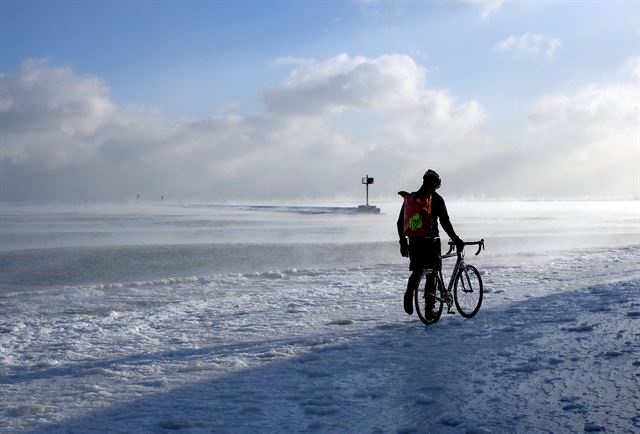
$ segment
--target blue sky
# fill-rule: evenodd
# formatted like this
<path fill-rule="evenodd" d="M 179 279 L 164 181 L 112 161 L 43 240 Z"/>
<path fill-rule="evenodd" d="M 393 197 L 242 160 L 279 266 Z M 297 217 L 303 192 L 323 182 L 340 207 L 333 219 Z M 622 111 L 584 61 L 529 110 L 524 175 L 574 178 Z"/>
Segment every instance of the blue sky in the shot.
<path fill-rule="evenodd" d="M 435 85 L 456 90 L 461 97 L 485 96 L 487 100 L 514 92 L 530 98 L 536 91 L 584 84 L 601 78 L 637 49 L 637 8 L 632 1 L 620 2 L 575 1 L 507 3 L 484 20 L 478 8 L 464 3 L 441 2 L 375 3 L 340 1 L 136 2 L 4 1 L 1 33 L 3 54 L 0 65 L 2 71 L 15 73 L 25 58 L 46 58 L 57 64 L 71 65 L 76 70 L 95 74 L 108 81 L 115 99 L 122 103 L 151 104 L 171 113 L 201 115 L 208 114 L 214 101 L 241 100 L 253 108 L 259 98 L 259 90 L 283 74 L 271 65 L 278 57 L 326 58 L 343 52 L 374 57 L 387 53 L 407 53 L 430 70 L 429 81 Z M 523 30 L 560 37 L 566 52 L 551 61 L 541 59 L 531 62 L 496 53 L 492 47 L 497 41 Z"/>
<path fill-rule="evenodd" d="M 36 62 L 38 71 L 69 83 L 86 81 L 88 100 L 53 104 L 49 90 L 29 96 L 48 106 L 63 107 L 52 118 L 84 103 L 101 100 L 95 117 L 67 119 L 69 123 L 90 122 L 91 137 L 61 137 L 22 149 L 13 139 L 33 135 L 31 130 L 7 131 L 0 159 L 10 173 L 23 179 L 47 159 L 34 149 L 60 146 L 76 139 L 87 160 L 67 158 L 51 167 L 43 163 L 61 189 L 83 177 L 90 166 L 108 164 L 100 159 L 117 151 L 141 158 L 139 171 L 127 167 L 124 174 L 143 184 L 145 175 L 156 184 L 163 176 L 147 163 L 181 149 L 221 158 L 214 169 L 210 184 L 232 187 L 233 195 L 250 198 L 297 197 L 289 186 L 294 176 L 275 177 L 271 191 L 236 188 L 242 170 L 237 160 L 259 160 L 255 147 L 295 156 L 288 145 L 258 138 L 272 133 L 282 140 L 301 140 L 287 135 L 288 129 L 305 128 L 317 136 L 307 144 L 295 165 L 305 167 L 308 158 L 322 158 L 325 170 L 343 151 L 347 162 L 329 169 L 337 182 L 326 191 L 319 185 L 308 185 L 308 196 L 350 194 L 339 187 L 352 171 L 357 176 L 368 167 L 405 183 L 420 176 L 418 165 L 385 164 L 394 149 L 406 155 L 417 152 L 456 180 L 449 192 L 461 196 L 589 196 L 634 196 L 637 192 L 637 135 L 632 127 L 625 137 L 603 134 L 637 122 L 637 103 L 640 5 L 638 1 L 530 1 L 388 2 L 366 1 L 239 1 L 235 2 L 17 1 L 0 0 L 0 74 L 4 74 L 4 92 L 12 102 L 24 94 L 25 62 Z M 566 154 L 538 168 L 518 166 L 531 157 L 524 148 L 540 146 L 539 153 L 561 148 L 552 142 L 573 132 L 582 149 L 565 149 Z M 210 120 L 216 116 L 216 137 L 227 134 L 230 142 L 216 144 L 216 151 L 196 147 L 208 138 L 189 138 L 195 125 L 183 123 Z M 477 189 L 467 187 L 464 173 L 474 169 L 474 161 L 502 171 Z M 580 185 L 559 190 L 555 187 L 566 175 L 561 168 L 580 155 L 590 170 L 570 174 Z M 621 173 L 609 189 L 585 187 L 594 173 L 606 169 Z M 142 134 L 144 121 L 158 131 L 181 122 L 175 143 Z M 545 169 L 555 171 L 548 185 L 534 186 L 520 174 Z M 345 80 L 367 87 L 348 101 L 332 87 Z M 298 115 L 304 97 L 326 102 L 326 106 L 301 121 Z M 430 130 L 418 130 L 419 119 L 400 126 L 400 113 L 422 111 Z M 600 114 L 621 97 L 626 101 L 618 118 L 602 121 Z M 127 192 L 94 187 L 83 190 L 81 196 L 120 197 Z M 28 198 L 38 189 L 35 183 L 32 189 L 14 187 L 1 195 L 6 199 Z M 172 194 L 217 199 L 216 194 L 185 186 Z M 362 70 L 393 76 L 399 81 L 386 89 Z M 608 139 L 620 147 L 604 166 L 595 153 L 604 151 Z M 573 115 L 571 104 L 588 105 L 591 97 L 593 119 Z M 548 132 L 549 122 L 539 122 L 560 109 L 567 120 Z M 408 83 L 421 98 L 389 96 Z M 255 141 L 236 152 L 240 131 L 249 131 Z M 268 95 L 277 96 L 278 108 L 290 104 L 294 109 L 281 113 L 269 106 Z M 591 137 L 578 137 L 593 121 L 604 123 Z M 117 139 L 102 131 L 122 127 L 137 125 L 135 132 L 122 130 Z M 221 116 L 234 116 L 242 125 L 220 126 Z M 148 144 L 143 151 L 125 142 L 132 136 Z M 456 148 L 471 156 L 462 163 L 453 163 Z M 19 104 L 11 103 L 1 114 L 10 119 Z M 503 192 L 501 186 L 511 182 L 522 187 Z M 188 159 L 183 158 L 181 170 L 193 172 Z M 61 192 L 53 188 L 45 194 L 57 198 Z M 394 76 L 407 59 L 410 67 Z M 457 128 L 465 134 L 442 133 Z M 24 106 L 18 114 L 29 119 Z M 90 77 L 101 83 L 92 88 Z M 532 142 L 546 139 L 544 146 Z"/>

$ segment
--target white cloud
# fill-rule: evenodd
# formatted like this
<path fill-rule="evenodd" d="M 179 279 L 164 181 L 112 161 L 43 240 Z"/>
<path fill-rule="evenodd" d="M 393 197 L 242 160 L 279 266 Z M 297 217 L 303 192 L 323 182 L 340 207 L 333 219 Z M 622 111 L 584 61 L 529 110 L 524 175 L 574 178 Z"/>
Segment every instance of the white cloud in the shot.
<path fill-rule="evenodd" d="M 519 36 L 512 35 L 505 39 L 495 44 L 494 49 L 511 53 L 518 57 L 532 57 L 543 56 L 547 58 L 553 58 L 561 43 L 558 39 L 545 35 L 533 33 L 526 33 Z"/>
<path fill-rule="evenodd" d="M 627 81 L 614 84 L 592 84 L 572 93 L 555 94 L 542 97 L 533 105 L 529 115 L 528 126 L 512 156 L 512 162 L 502 176 L 511 180 L 512 185 L 520 185 L 521 194 L 532 194 L 540 196 L 631 197 L 638 193 L 637 178 L 639 169 L 638 152 L 640 145 L 638 133 L 640 107 L 637 95 L 636 80 L 630 77 Z"/>
<path fill-rule="evenodd" d="M 26 62 L 18 77 L 0 76 L 0 200 L 53 199 L 116 199 L 134 196 L 212 199 L 251 199 L 327 197 L 360 193 L 359 177 L 367 172 L 377 178 L 376 194 L 392 194 L 397 190 L 415 187 L 426 167 L 437 169 L 446 179 L 446 191 L 491 196 L 510 195 L 559 196 L 629 196 L 636 193 L 634 185 L 637 173 L 638 121 L 637 77 L 632 67 L 625 82 L 593 84 L 577 91 L 543 96 L 531 108 L 526 128 L 516 142 L 504 142 L 497 130 L 493 136 L 484 130 L 487 113 L 478 101 L 461 100 L 449 92 L 427 86 L 426 71 L 407 56 L 394 54 L 371 58 L 343 54 L 326 60 L 294 63 L 287 79 L 265 92 L 266 111 L 249 117 L 228 113 L 196 119 L 166 117 L 151 109 L 119 106 L 110 99 L 108 86 L 99 78 L 37 61 Z"/>
<path fill-rule="evenodd" d="M 416 103 L 421 93 L 424 80 L 424 71 L 409 56 L 396 54 L 384 55 L 374 59 L 358 56 L 352 57 L 346 54 L 341 54 L 335 57 L 319 62 L 298 62 L 299 67 L 293 70 L 284 83 L 267 91 L 265 99 L 268 108 L 274 112 L 304 115 L 314 115 L 331 112 L 337 112 L 352 109 L 370 109 Z"/>
<path fill-rule="evenodd" d="M 45 62 L 33 60 L 24 63 L 19 77 L 15 80 L 7 76 L 0 76 L 0 130 L 4 139 L 0 149 L 0 161 L 18 162 L 23 161 L 36 162 L 50 168 L 63 167 L 74 161 L 81 161 L 96 152 L 96 145 L 89 138 L 117 111 L 109 97 L 108 90 L 104 82 L 93 76 L 77 74 L 69 68 L 57 68 L 48 66 Z"/>
<path fill-rule="evenodd" d="M 164 195 L 171 198 L 234 199 L 324 197 L 351 192 L 360 194 L 359 176 L 366 170 L 388 180 L 385 187 L 390 194 L 398 189 L 397 183 L 413 185 L 427 166 L 426 158 L 444 168 L 450 163 L 441 147 L 457 146 L 462 153 L 478 143 L 476 130 L 485 117 L 484 109 L 475 101 L 459 101 L 447 92 L 428 88 L 424 80 L 425 72 L 408 56 L 392 54 L 373 59 L 343 54 L 323 61 L 286 62 L 294 67 L 286 81 L 265 92 L 266 112 L 251 116 L 239 116 L 228 113 L 200 119 L 168 118 L 151 109 L 118 106 L 110 99 L 107 85 L 97 77 L 78 73 L 69 68 L 59 68 L 42 61 L 27 61 L 17 77 L 0 76 L 0 185 L 0 200 L 49 199 L 119 199 L 141 193 L 144 197 Z"/>

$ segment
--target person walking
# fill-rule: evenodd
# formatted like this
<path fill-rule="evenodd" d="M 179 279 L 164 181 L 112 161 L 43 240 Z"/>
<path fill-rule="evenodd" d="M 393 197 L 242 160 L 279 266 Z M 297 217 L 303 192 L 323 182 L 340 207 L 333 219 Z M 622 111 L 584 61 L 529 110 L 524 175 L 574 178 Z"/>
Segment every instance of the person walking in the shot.
<path fill-rule="evenodd" d="M 404 309 L 408 315 L 413 314 L 413 296 L 424 270 L 429 269 L 436 271 L 441 270 L 441 248 L 438 221 L 446 233 L 455 244 L 457 249 L 461 251 L 464 245 L 462 239 L 456 234 L 450 221 L 446 206 L 445 201 L 436 191 L 441 185 L 441 177 L 433 170 L 429 169 L 424 175 L 421 187 L 413 193 L 402 191 L 398 192 L 404 199 L 397 222 L 401 256 L 410 258 L 410 264 L 409 268 L 412 273 L 408 279 L 406 291 L 404 297 Z M 435 273 L 430 273 L 427 277 L 427 283 L 426 292 L 435 295 Z M 427 315 L 431 313 L 431 309 L 427 306 Z"/>

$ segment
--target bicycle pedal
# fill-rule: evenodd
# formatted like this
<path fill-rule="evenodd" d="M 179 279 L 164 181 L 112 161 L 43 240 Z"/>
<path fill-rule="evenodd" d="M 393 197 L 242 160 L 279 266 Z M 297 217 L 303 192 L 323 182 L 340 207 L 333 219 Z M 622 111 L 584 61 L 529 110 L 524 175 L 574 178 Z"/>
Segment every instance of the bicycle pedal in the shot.
<path fill-rule="evenodd" d="M 448 307 L 447 314 L 456 314 L 456 311 L 452 311 L 450 307 L 449 309 Z"/>

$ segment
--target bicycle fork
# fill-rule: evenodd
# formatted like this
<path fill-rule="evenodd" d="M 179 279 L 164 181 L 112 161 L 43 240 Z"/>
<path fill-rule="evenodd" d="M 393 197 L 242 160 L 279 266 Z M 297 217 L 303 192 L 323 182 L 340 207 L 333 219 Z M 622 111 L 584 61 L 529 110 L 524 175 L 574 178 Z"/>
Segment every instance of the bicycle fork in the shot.
<path fill-rule="evenodd" d="M 460 266 L 459 270 L 458 275 L 460 275 L 460 280 L 461 286 L 462 284 L 461 290 L 466 293 L 473 292 L 473 288 L 466 265 L 464 263 Z"/>

